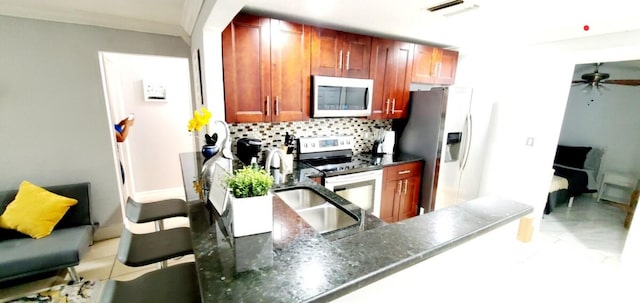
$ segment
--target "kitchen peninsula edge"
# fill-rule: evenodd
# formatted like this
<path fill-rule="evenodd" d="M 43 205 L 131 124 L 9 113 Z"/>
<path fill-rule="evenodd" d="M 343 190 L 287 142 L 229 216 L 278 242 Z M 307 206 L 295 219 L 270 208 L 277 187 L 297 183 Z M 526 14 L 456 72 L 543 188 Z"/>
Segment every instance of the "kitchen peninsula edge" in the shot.
<path fill-rule="evenodd" d="M 203 302 L 225 302 L 232 301 L 255 302 L 323 302 L 337 298 L 432 257 L 513 221 L 533 211 L 531 206 L 513 201 L 495 198 L 481 198 L 392 224 L 387 225 L 369 214 L 358 213 L 359 208 L 307 178 L 301 172 L 305 167 L 300 165 L 288 177 L 286 183 L 277 186 L 276 191 L 290 187 L 307 187 L 330 198 L 357 214 L 362 223 L 343 237 L 332 240 L 319 234 L 278 198 L 274 198 L 274 232 L 235 239 L 224 237 L 220 223 L 209 224 L 208 211 L 193 190 L 192 183 L 196 176 L 197 162 L 203 159 L 196 153 L 184 153 L 180 158 L 189 208 L 189 216 L 195 257 Z"/>

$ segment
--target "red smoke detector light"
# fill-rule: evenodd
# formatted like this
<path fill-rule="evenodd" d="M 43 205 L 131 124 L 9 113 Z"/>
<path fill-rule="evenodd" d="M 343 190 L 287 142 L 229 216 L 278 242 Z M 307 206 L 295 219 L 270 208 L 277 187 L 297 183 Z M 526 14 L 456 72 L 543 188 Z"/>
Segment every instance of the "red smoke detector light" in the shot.
<path fill-rule="evenodd" d="M 588 31 L 590 27 L 588 25 L 584 25 L 583 27 L 584 31 Z"/>

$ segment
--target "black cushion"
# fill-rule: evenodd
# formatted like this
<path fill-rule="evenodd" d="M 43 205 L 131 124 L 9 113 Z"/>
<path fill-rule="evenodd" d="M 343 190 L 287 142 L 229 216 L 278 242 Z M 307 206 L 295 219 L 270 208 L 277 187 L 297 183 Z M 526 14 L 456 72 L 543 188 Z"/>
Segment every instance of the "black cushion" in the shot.
<path fill-rule="evenodd" d="M 15 230 L 9 229 L 0 228 L 0 241 L 2 241 L 12 239 L 26 238 L 30 238 L 31 237 Z"/>
<path fill-rule="evenodd" d="M 555 157 L 554 162 L 556 164 L 577 168 L 581 169 L 584 168 L 584 163 L 586 159 L 587 153 L 593 148 L 589 147 L 585 147 L 577 146 L 579 147 L 559 145 L 558 146 Z"/>
<path fill-rule="evenodd" d="M 94 301 L 101 303 L 122 302 L 132 303 L 141 302 L 141 303 L 150 302 L 158 303 L 167 302 L 196 303 L 201 302 L 200 293 L 195 263 L 191 262 L 174 265 L 163 269 L 147 273 L 135 279 L 127 281 L 120 281 L 110 280 L 106 281 L 98 299 Z"/>

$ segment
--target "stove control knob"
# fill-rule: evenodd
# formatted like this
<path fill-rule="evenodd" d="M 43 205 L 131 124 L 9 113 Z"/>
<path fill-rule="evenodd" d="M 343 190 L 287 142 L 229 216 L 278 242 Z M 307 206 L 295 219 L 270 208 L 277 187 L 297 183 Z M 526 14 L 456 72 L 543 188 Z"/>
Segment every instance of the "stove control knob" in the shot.
<path fill-rule="evenodd" d="M 306 148 L 308 148 L 308 143 L 304 143 L 303 147 Z"/>
<path fill-rule="evenodd" d="M 315 147 L 315 143 L 311 143 L 311 146 L 314 147 Z"/>
<path fill-rule="evenodd" d="M 343 141 L 342 139 L 339 144 L 340 145 L 344 145 L 345 143 L 344 139 Z"/>
<path fill-rule="evenodd" d="M 350 140 L 348 138 L 346 141 L 346 144 L 350 144 Z"/>

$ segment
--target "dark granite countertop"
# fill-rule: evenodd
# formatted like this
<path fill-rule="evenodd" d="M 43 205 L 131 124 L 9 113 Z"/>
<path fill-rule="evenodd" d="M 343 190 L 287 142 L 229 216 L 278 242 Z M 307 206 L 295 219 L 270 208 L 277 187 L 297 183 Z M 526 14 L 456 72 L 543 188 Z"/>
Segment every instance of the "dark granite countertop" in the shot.
<path fill-rule="evenodd" d="M 275 192 L 292 186 L 307 187 L 331 198 L 364 220 L 341 235 L 330 237 L 320 235 L 276 196 L 274 200 L 274 227 L 273 232 L 233 239 L 225 237 L 220 224 L 209 225 L 208 212 L 204 203 L 199 202 L 197 194 L 187 194 L 190 206 L 189 214 L 193 243 L 203 302 L 302 302 L 327 301 L 336 298 L 422 261 L 532 212 L 531 206 L 509 200 L 494 198 L 482 198 L 392 224 L 387 225 L 369 214 L 362 214 L 357 207 L 316 183 L 305 178 L 304 167 L 299 165 L 289 177 L 285 183 L 276 187 Z M 191 184 L 198 156 L 194 154 L 180 154 L 186 191 L 193 191 Z"/>
<path fill-rule="evenodd" d="M 418 156 L 413 155 L 404 153 L 397 153 L 386 155 L 379 155 L 367 153 L 362 153 L 364 154 L 360 154 L 360 157 L 370 159 L 370 163 L 384 167 L 389 166 L 409 163 L 419 161 L 424 161 L 424 159 Z"/>

